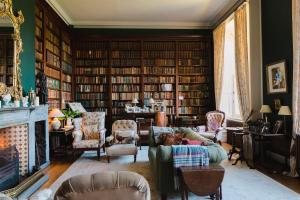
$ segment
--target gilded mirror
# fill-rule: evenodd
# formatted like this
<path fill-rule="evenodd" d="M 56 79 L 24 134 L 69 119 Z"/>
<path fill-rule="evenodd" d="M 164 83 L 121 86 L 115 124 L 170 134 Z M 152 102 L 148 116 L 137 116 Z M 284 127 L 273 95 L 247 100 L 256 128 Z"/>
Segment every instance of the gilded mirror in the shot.
<path fill-rule="evenodd" d="M 18 100 L 22 97 L 22 88 L 20 76 L 21 76 L 20 63 L 19 57 L 22 50 L 22 41 L 20 35 L 20 25 L 24 22 L 24 18 L 22 13 L 20 10 L 15 16 L 13 9 L 12 0 L 0 0 L 0 96 L 2 95 L 9 94 Z"/>

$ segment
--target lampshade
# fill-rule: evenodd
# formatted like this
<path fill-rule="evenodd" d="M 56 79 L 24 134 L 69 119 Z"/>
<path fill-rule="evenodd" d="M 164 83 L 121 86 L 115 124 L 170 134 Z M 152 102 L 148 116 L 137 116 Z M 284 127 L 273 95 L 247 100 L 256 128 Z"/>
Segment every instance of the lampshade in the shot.
<path fill-rule="evenodd" d="M 286 115 L 289 116 L 287 115 L 292 115 L 291 111 L 289 107 L 290 106 L 281 106 L 279 111 L 278 114 L 279 115 Z"/>
<path fill-rule="evenodd" d="M 149 99 L 149 104 L 155 104 L 155 100 L 152 98 Z"/>
<path fill-rule="evenodd" d="M 55 108 L 51 110 L 49 114 L 49 117 L 52 118 L 57 118 L 64 117 L 64 115 L 59 109 Z"/>
<path fill-rule="evenodd" d="M 139 103 L 137 98 L 133 98 L 135 99 L 132 99 L 132 103 L 135 104 Z"/>
<path fill-rule="evenodd" d="M 262 105 L 260 111 L 260 113 L 272 113 L 272 111 L 269 105 Z"/>

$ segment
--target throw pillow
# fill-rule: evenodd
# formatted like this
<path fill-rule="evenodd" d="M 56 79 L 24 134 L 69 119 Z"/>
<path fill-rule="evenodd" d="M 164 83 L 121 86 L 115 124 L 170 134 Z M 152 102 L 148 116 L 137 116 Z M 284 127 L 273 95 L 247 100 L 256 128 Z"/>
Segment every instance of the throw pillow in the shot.
<path fill-rule="evenodd" d="M 162 142 L 160 140 L 160 135 L 164 133 L 166 133 L 170 134 L 174 133 L 174 132 L 173 128 L 168 127 L 164 127 L 152 126 L 152 138 L 156 146 L 157 145 L 162 144 Z"/>
<path fill-rule="evenodd" d="M 187 138 L 183 138 L 182 140 L 182 144 L 187 145 L 196 145 L 207 146 L 207 143 L 205 141 L 197 140 L 191 140 Z"/>
<path fill-rule="evenodd" d="M 85 139 L 99 139 L 100 135 L 99 133 L 99 129 L 97 125 L 92 125 L 88 126 L 85 126 L 83 127 L 83 131 Z"/>
<path fill-rule="evenodd" d="M 168 133 L 163 133 L 159 136 L 160 138 L 161 144 L 166 145 L 164 146 L 178 145 L 182 143 L 182 134 L 180 133 L 174 133 L 176 134 Z"/>
<path fill-rule="evenodd" d="M 115 133 L 116 143 L 125 144 L 130 144 L 134 142 L 134 137 L 135 131 L 131 130 L 119 130 L 115 131 Z"/>

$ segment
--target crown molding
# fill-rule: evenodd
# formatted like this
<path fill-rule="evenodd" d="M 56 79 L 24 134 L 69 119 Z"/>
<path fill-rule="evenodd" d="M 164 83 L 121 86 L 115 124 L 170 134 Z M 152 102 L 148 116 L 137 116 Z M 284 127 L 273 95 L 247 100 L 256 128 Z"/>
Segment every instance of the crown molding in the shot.
<path fill-rule="evenodd" d="M 64 10 L 58 2 L 57 0 L 46 0 L 46 1 L 51 7 L 61 18 L 67 25 L 71 25 L 73 24 L 73 20 L 72 19 Z"/>

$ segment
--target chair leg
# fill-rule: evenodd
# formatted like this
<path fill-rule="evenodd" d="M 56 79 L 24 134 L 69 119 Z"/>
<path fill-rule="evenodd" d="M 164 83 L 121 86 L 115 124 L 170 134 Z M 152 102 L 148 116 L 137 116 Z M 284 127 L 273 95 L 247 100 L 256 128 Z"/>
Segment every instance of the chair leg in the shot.
<path fill-rule="evenodd" d="M 107 162 L 110 163 L 110 156 L 107 156 Z"/>
<path fill-rule="evenodd" d="M 98 148 L 97 153 L 97 157 L 99 161 L 100 159 L 100 148 Z"/>
<path fill-rule="evenodd" d="M 134 162 L 135 164 L 136 160 L 137 155 L 135 153 L 134 158 Z"/>
<path fill-rule="evenodd" d="M 104 154 L 105 152 L 105 145 L 103 145 L 102 147 Z"/>

